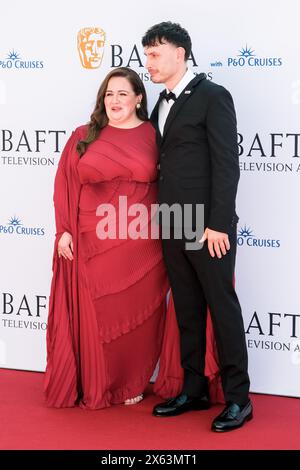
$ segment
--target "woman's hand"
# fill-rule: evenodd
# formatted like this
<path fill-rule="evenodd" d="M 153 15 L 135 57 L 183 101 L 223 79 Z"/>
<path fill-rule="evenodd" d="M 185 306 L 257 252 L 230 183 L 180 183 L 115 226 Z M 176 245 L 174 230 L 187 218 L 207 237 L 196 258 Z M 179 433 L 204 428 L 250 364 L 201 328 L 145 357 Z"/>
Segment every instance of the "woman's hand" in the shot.
<path fill-rule="evenodd" d="M 69 232 L 64 232 L 59 240 L 58 245 L 58 254 L 59 258 L 61 256 L 65 258 L 66 259 L 73 260 L 73 243 L 72 236 Z"/>

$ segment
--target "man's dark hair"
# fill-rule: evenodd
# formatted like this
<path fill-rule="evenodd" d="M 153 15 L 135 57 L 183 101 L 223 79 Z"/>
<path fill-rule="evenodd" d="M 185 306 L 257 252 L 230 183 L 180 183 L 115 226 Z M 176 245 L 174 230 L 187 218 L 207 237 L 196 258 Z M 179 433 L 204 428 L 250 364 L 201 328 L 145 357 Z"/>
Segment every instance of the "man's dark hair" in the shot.
<path fill-rule="evenodd" d="M 173 44 L 177 47 L 183 47 L 185 50 L 185 61 L 187 61 L 190 55 L 192 46 L 190 37 L 187 31 L 183 28 L 178 23 L 166 22 L 162 22 L 155 25 L 148 29 L 142 39 L 142 43 L 143 47 L 154 46 L 158 44 L 163 44 L 164 42 L 168 42 Z"/>

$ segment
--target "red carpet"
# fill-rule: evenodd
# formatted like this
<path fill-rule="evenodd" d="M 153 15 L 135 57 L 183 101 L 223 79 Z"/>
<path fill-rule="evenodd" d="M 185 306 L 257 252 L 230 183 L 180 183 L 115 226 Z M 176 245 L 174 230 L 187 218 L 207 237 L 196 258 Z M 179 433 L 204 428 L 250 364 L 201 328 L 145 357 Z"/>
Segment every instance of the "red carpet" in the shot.
<path fill-rule="evenodd" d="M 252 394 L 255 417 L 241 429 L 226 434 L 217 434 L 210 431 L 211 421 L 223 406 L 215 406 L 207 411 L 192 412 L 173 418 L 156 418 L 151 415 L 152 406 L 159 400 L 151 394 L 151 385 L 144 401 L 134 406 L 117 406 L 97 411 L 86 411 L 78 408 L 64 409 L 51 409 L 44 406 L 42 388 L 43 374 L 38 373 L 0 369 L 0 414 L 1 418 L 0 437 L 0 449 L 59 449 L 100 449 L 104 450 L 127 449 L 208 449 L 300 449 L 300 444 L 298 418 L 300 414 L 300 399 Z"/>

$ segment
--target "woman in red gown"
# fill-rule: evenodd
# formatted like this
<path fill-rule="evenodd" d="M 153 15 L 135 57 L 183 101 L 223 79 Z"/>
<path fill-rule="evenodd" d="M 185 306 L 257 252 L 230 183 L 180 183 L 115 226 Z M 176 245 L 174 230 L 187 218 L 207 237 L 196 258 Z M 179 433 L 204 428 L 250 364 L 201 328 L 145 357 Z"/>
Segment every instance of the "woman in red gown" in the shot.
<path fill-rule="evenodd" d="M 180 364 L 179 339 L 172 297 L 166 311 L 166 298 L 169 288 L 159 239 L 151 238 L 151 205 L 156 203 L 157 187 L 157 153 L 154 130 L 147 117 L 147 101 L 143 83 L 135 72 L 127 68 L 118 68 L 109 73 L 99 89 L 96 105 L 89 124 L 76 129 L 68 140 L 60 160 L 55 180 L 54 200 L 57 230 L 53 261 L 53 277 L 51 289 L 47 337 L 47 366 L 45 376 L 45 391 L 47 405 L 57 407 L 69 407 L 78 404 L 83 408 L 98 409 L 121 403 L 132 404 L 139 402 L 160 358 L 159 374 L 153 391 L 166 399 L 181 392 L 183 373 Z M 212 402 L 221 398 L 211 325 L 208 321 L 207 342 L 207 366 Z M 146 211 L 138 222 L 135 204 L 142 204 Z"/>

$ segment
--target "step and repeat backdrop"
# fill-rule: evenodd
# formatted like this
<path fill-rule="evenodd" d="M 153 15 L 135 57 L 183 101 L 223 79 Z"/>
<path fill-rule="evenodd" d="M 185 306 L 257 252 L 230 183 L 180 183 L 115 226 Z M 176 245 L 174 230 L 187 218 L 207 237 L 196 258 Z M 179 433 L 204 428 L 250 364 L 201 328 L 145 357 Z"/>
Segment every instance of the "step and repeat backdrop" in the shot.
<path fill-rule="evenodd" d="M 252 391 L 300 397 L 300 253 L 299 249 L 300 151 L 300 59 L 297 35 L 300 6 L 297 0 L 242 3 L 236 0 L 203 2 L 197 0 L 153 2 L 135 0 L 104 2 L 90 0 L 86 3 L 53 0 L 48 2 L 10 0 L 1 4 L 0 30 L 0 367 L 39 371 L 44 371 L 46 356 L 45 341 L 55 225 L 52 201 L 54 177 L 61 152 L 73 128 L 88 121 L 94 106 L 97 90 L 105 75 L 114 67 L 129 66 L 138 72 L 146 87 L 151 111 L 162 87 L 152 84 L 145 68 L 141 37 L 152 24 L 168 20 L 178 22 L 189 31 L 193 44 L 189 66 L 194 73 L 206 72 L 208 78 L 231 90 L 237 110 L 241 177 L 237 203 L 239 216 L 236 279 L 237 290 L 242 304 L 249 358 Z"/>

